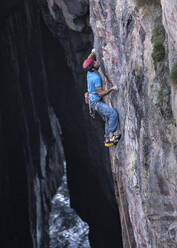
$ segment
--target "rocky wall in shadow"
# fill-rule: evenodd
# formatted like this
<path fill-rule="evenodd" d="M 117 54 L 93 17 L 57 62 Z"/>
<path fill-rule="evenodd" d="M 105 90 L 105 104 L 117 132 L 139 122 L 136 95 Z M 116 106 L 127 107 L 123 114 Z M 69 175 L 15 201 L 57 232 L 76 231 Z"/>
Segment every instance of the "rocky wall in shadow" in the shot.
<path fill-rule="evenodd" d="M 121 241 L 119 219 L 114 193 L 111 170 L 108 152 L 104 147 L 103 126 L 101 121 L 98 116 L 94 121 L 88 116 L 88 108 L 84 102 L 83 95 L 86 88 L 86 78 L 81 66 L 83 60 L 88 55 L 89 47 L 91 50 L 92 39 L 89 26 L 80 32 L 74 31 L 68 28 L 62 15 L 62 11 L 57 8 L 57 20 L 53 20 L 46 6 L 42 5 L 42 11 L 44 20 L 47 26 L 53 35 L 53 38 L 47 29 L 43 30 L 44 38 L 44 50 L 45 50 L 47 74 L 49 79 L 49 90 L 50 100 L 61 123 L 63 135 L 63 141 L 67 163 L 68 180 L 71 202 L 72 206 L 82 218 L 89 224 L 90 230 L 89 236 L 92 247 L 114 247 L 121 245 Z M 62 26 L 62 31 L 57 29 Z"/>
<path fill-rule="evenodd" d="M 0 155 L 0 160 L 1 164 L 0 171 L 0 190 L 1 204 L 0 208 L 1 230 L 0 246 L 3 248 L 14 247 L 22 248 L 41 247 L 49 247 L 48 240 L 48 214 L 50 207 L 50 200 L 60 183 L 60 179 L 63 174 L 63 153 L 60 135 L 60 129 L 59 124 L 53 111 L 49 104 L 47 92 L 47 82 L 41 44 L 40 19 L 40 13 L 35 1 L 27 1 L 17 6 L 12 12 L 8 9 L 9 15 L 4 18 L 1 17 L 0 24 L 1 33 L 0 38 L 0 74 L 1 80 L 0 103 Z"/>

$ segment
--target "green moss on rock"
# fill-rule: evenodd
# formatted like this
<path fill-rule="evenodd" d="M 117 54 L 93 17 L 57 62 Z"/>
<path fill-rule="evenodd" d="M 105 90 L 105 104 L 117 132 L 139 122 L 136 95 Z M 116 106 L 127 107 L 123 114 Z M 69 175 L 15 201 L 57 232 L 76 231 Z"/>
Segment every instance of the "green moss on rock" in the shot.
<path fill-rule="evenodd" d="M 170 103 L 167 107 L 166 111 L 166 115 L 168 120 L 173 120 L 173 118 L 172 107 Z"/>
<path fill-rule="evenodd" d="M 170 74 L 170 80 L 172 83 L 172 84 L 177 86 L 177 61 L 172 67 Z"/>
<path fill-rule="evenodd" d="M 159 0 L 134 0 L 135 3 L 137 7 L 143 7 L 144 5 L 157 4 L 155 5 L 159 4 L 158 5 L 162 2 Z"/>
<path fill-rule="evenodd" d="M 163 26 L 164 25 L 159 25 L 155 27 L 152 32 L 152 41 L 153 43 L 157 41 L 161 41 L 164 42 L 165 38 L 165 30 Z"/>
<path fill-rule="evenodd" d="M 151 40 L 153 44 L 153 48 L 152 57 L 153 58 L 154 62 L 158 62 L 162 60 L 165 56 L 165 49 L 163 43 L 165 39 L 165 31 L 163 26 L 162 25 L 158 25 L 160 26 L 157 26 L 153 29 L 152 34 L 152 40 Z"/>
<path fill-rule="evenodd" d="M 158 41 L 154 43 L 153 48 L 152 57 L 155 62 L 158 62 L 162 60 L 165 56 L 165 49 L 162 42 Z"/>
<path fill-rule="evenodd" d="M 167 89 L 166 87 L 168 86 L 165 86 L 161 88 L 158 93 L 158 102 L 157 106 L 159 107 L 161 113 L 165 120 L 172 122 L 171 121 L 173 120 L 172 107 L 170 101 L 170 94 L 171 94 L 169 90 L 168 95 L 167 94 Z"/>

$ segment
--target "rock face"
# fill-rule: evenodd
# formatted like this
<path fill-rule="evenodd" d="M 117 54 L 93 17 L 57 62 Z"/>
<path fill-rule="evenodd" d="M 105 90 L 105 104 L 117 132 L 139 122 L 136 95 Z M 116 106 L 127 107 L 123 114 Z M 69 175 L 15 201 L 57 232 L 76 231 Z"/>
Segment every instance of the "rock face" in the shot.
<path fill-rule="evenodd" d="M 121 187 L 121 197 L 123 201 L 124 208 L 124 212 L 121 206 L 120 198 L 118 198 L 123 231 L 123 239 L 124 247 L 129 247 L 128 237 L 133 247 L 141 248 L 143 247 L 152 248 L 159 248 L 176 247 L 177 241 L 177 204 L 176 200 L 177 196 L 176 182 L 177 174 L 177 130 L 176 126 L 177 122 L 176 118 L 177 91 L 176 86 L 170 84 L 169 80 L 169 76 L 171 69 L 177 58 L 176 28 L 177 12 L 177 5 L 175 0 L 167 1 L 161 1 L 161 4 L 153 4 L 153 0 L 139 6 L 138 3 L 144 1 L 125 1 L 121 0 L 117 1 L 96 1 L 90 0 L 90 10 L 91 24 L 94 34 L 94 43 L 98 58 L 101 62 L 101 68 L 114 85 L 118 85 L 119 91 L 107 97 L 106 101 L 119 111 L 121 130 L 123 136 L 118 146 L 110 150 L 116 193 Z M 155 50 L 159 55 L 160 50 L 156 49 L 153 36 L 157 35 L 156 31 L 161 27 L 165 28 L 163 44 L 162 45 L 165 50 L 165 56 L 160 60 L 153 59 L 152 56 Z M 127 232 L 123 215 L 125 212 L 128 228 Z M 109 83 L 105 80 L 105 87 L 109 87 Z"/>
<path fill-rule="evenodd" d="M 177 3 L 173 0 L 172 0 L 168 2 L 162 1 L 162 11 L 163 23 L 166 31 L 168 35 L 169 53 L 169 57 L 168 55 L 169 61 L 169 67 L 171 70 L 174 64 L 177 60 L 177 52 L 176 54 L 177 48 L 177 41 L 176 43 L 177 37 L 177 32 L 176 19 L 175 19 L 177 15 Z M 175 120 L 177 124 L 177 83 L 176 85 L 172 85 L 171 92 L 171 100 L 173 115 L 175 119 Z"/>

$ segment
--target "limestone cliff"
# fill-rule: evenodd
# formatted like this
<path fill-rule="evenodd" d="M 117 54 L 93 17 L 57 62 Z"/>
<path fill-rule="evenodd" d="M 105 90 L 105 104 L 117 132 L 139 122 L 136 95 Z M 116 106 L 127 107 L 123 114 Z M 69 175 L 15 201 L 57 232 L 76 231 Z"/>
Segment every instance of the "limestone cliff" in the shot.
<path fill-rule="evenodd" d="M 169 80 L 171 71 L 177 61 L 177 45 L 176 41 L 177 29 L 177 4 L 175 0 L 167 1 L 136 1 L 131 0 L 125 1 L 121 0 L 113 1 L 96 1 L 90 0 L 90 18 L 91 24 L 94 34 L 94 45 L 97 51 L 97 55 L 101 62 L 102 70 L 112 82 L 113 84 L 118 86 L 118 92 L 113 94 L 107 98 L 107 102 L 119 111 L 121 130 L 123 136 L 118 146 L 110 150 L 112 161 L 112 169 L 115 181 L 115 187 L 117 192 L 120 185 L 121 192 L 124 203 L 124 208 L 129 235 L 125 229 L 125 220 L 123 216 L 122 208 L 119 200 L 119 206 L 122 219 L 123 237 L 124 247 L 129 247 L 128 240 L 128 235 L 131 237 L 132 247 L 140 248 L 145 247 L 159 248 L 176 247 L 177 241 L 177 186 L 176 182 L 177 176 L 177 88 L 175 80 Z M 105 80 L 105 87 L 109 87 L 109 83 Z"/>

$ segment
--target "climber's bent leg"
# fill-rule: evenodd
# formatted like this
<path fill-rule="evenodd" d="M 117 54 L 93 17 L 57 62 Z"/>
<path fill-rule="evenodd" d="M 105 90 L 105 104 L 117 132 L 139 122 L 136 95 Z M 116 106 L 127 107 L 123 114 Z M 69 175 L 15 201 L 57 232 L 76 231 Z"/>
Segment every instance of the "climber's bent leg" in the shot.
<path fill-rule="evenodd" d="M 116 110 L 114 109 L 110 109 L 112 110 L 111 113 L 108 123 L 109 127 L 109 131 L 113 133 L 117 130 L 118 122 L 118 114 Z"/>
<path fill-rule="evenodd" d="M 97 105 L 97 109 L 96 109 L 103 119 L 104 119 L 105 123 L 105 136 L 106 138 L 109 133 L 109 138 L 112 138 L 113 134 L 116 130 L 118 125 L 118 115 L 117 111 L 113 109 L 106 104 L 102 102 L 99 102 Z"/>

